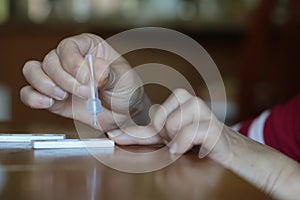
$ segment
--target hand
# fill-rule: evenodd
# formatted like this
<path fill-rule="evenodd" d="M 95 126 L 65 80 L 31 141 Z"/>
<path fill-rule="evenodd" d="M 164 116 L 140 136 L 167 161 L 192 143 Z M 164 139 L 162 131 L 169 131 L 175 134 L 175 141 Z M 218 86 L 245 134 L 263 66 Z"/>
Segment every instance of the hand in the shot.
<path fill-rule="evenodd" d="M 227 135 L 221 133 L 224 125 L 216 119 L 216 118 L 203 101 L 199 98 L 193 96 L 184 89 L 176 89 L 164 103 L 156 108 L 151 117 L 151 123 L 147 126 L 133 126 L 108 132 L 108 135 L 117 143 L 122 145 L 147 143 L 144 141 L 146 141 L 157 135 L 159 135 L 170 148 L 171 153 L 181 154 L 185 152 L 195 145 L 202 145 L 202 150 L 201 154 L 207 154 L 211 149 L 210 156 L 218 157 L 217 160 L 227 160 L 230 154 L 229 143 Z M 228 127 L 224 127 L 225 130 Z"/>
<path fill-rule="evenodd" d="M 256 186 L 272 196 L 276 198 L 289 199 L 295 199 L 298 195 L 298 188 L 300 184 L 300 171 L 299 164 L 273 149 L 264 145 L 258 143 L 234 131 L 219 121 L 201 99 L 193 96 L 183 89 L 176 89 L 173 93 L 154 113 L 151 118 L 151 124 L 147 126 L 134 126 L 116 130 L 109 132 L 109 137 L 119 144 L 143 144 L 153 139 L 156 135 L 160 135 L 169 148 L 170 153 L 175 154 L 181 154 L 187 151 L 194 145 L 201 145 L 199 155 L 202 159 L 205 155 L 238 174 Z"/>
<path fill-rule="evenodd" d="M 21 99 L 27 106 L 37 109 L 47 109 L 54 113 L 65 117 L 72 118 L 91 125 L 91 117 L 86 110 L 86 101 L 88 97 L 89 90 L 88 86 L 89 78 L 89 70 L 85 62 L 84 58 L 86 54 L 90 53 L 94 54 L 96 59 L 94 63 L 95 73 L 95 79 L 98 80 L 99 95 L 102 101 L 104 112 L 98 114 L 98 121 L 103 132 L 119 127 L 118 125 L 125 126 L 133 123 L 129 119 L 128 113 L 130 108 L 133 118 L 139 119 L 140 123 L 146 123 L 148 119 L 148 108 L 150 104 L 146 97 L 142 88 L 139 88 L 139 78 L 131 69 L 127 61 L 123 58 L 99 37 L 91 34 L 83 34 L 65 39 L 59 43 L 58 47 L 47 54 L 42 62 L 36 61 L 28 61 L 23 68 L 23 73 L 29 84 L 21 89 L 20 93 Z M 77 106 L 72 111 L 72 104 Z"/>

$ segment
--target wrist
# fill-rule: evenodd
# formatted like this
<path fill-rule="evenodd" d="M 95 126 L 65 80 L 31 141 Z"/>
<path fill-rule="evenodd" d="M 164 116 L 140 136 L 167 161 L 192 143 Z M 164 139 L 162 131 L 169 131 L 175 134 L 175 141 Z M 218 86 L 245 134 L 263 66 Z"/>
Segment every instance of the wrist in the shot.
<path fill-rule="evenodd" d="M 265 192 L 266 193 L 276 198 L 289 199 L 295 195 L 298 189 L 290 186 L 298 185 L 295 187 L 299 187 L 300 183 L 300 171 L 299 164 L 271 147 L 258 143 L 232 130 L 227 133 L 229 140 L 229 145 L 231 153 L 227 162 L 221 163 L 227 168 L 237 174 Z"/>

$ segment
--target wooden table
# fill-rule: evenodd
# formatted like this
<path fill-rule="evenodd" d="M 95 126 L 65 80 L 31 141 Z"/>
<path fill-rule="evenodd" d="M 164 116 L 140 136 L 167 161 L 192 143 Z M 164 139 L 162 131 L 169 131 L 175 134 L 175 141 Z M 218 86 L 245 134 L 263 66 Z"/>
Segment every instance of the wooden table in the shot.
<path fill-rule="evenodd" d="M 169 166 L 153 172 L 145 173 L 127 173 L 118 171 L 105 166 L 85 150 L 34 150 L 24 147 L 14 148 L 4 147 L 3 143 L 0 143 L 0 180 L 0 199 L 28 199 L 32 200 L 36 199 L 40 200 L 53 199 L 70 199 L 74 200 L 81 199 L 99 199 L 110 200 L 127 199 L 131 200 L 152 199 L 168 199 L 172 200 L 177 199 L 203 199 L 207 200 L 216 199 L 271 199 L 248 183 L 208 158 L 200 160 L 195 153 L 190 152 L 182 156 L 175 162 Z M 152 151 L 162 147 L 129 146 L 131 147 L 122 147 L 125 151 L 140 152 Z M 109 153 L 109 157 L 127 160 L 127 158 L 121 155 L 119 149 Z M 1 132 L 5 132 L 4 128 L 0 126 Z M 51 129 L 44 129 L 48 133 Z M 9 128 L 10 133 L 13 129 Z M 33 132 L 42 132 L 36 130 Z M 55 133 L 59 129 L 55 129 Z"/>

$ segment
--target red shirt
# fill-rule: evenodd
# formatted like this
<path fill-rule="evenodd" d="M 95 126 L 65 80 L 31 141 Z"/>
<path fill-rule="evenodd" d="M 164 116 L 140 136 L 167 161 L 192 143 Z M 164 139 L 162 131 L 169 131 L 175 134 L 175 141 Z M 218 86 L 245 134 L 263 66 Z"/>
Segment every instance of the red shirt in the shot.
<path fill-rule="evenodd" d="M 256 118 L 245 122 L 240 125 L 234 129 L 242 134 L 247 136 L 259 142 L 270 146 L 278 150 L 297 161 L 300 162 L 300 94 L 285 104 L 279 105 L 270 110 L 266 111 L 261 114 Z"/>

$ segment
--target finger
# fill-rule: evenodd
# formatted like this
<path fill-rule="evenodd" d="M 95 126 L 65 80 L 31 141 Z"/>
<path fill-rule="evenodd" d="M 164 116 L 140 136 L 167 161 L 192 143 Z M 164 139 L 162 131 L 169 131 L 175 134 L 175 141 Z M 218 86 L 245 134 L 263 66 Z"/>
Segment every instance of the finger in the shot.
<path fill-rule="evenodd" d="M 57 55 L 64 70 L 73 77 L 81 84 L 88 85 L 89 81 L 89 77 L 90 71 L 89 67 L 85 59 L 85 55 L 88 53 L 97 54 L 97 58 L 95 58 L 93 63 L 95 75 L 95 79 L 98 83 L 98 88 L 103 88 L 106 83 L 108 82 L 110 69 L 109 71 L 108 63 L 106 64 L 103 53 L 105 51 L 101 51 L 102 54 L 97 53 L 99 48 L 98 44 L 104 40 L 94 35 L 88 34 L 82 34 L 74 37 L 63 40 L 59 45 L 56 51 Z M 89 91 L 87 87 L 82 86 L 78 86 L 74 83 L 71 83 L 68 89 L 69 92 L 72 88 L 72 84 L 73 84 L 74 93 L 82 97 L 87 98 Z M 106 45 L 106 49 L 110 46 Z"/>
<path fill-rule="evenodd" d="M 180 130 L 179 134 L 176 136 L 170 145 L 170 153 L 174 154 L 181 154 L 185 152 L 190 149 L 193 145 L 201 145 L 199 156 L 203 157 L 210 153 L 215 147 L 219 141 L 220 140 L 225 139 L 221 137 L 222 135 L 223 126 L 222 124 L 217 122 L 213 119 L 213 120 L 202 121 L 199 123 L 194 123 L 187 126 Z M 220 150 L 224 150 L 224 148 Z"/>
<path fill-rule="evenodd" d="M 152 120 L 152 124 L 155 128 L 157 131 L 161 131 L 165 124 L 167 118 L 170 114 L 172 112 L 181 104 L 192 98 L 192 95 L 185 90 L 183 89 L 175 89 L 173 92 L 163 104 L 157 110 Z M 162 134 L 165 132 L 163 130 L 161 136 L 166 139 L 167 139 L 167 136 Z"/>
<path fill-rule="evenodd" d="M 49 108 L 54 104 L 54 100 L 51 98 L 38 92 L 35 90 L 30 86 L 24 86 L 20 91 L 20 97 L 22 102 L 26 105 L 32 108 L 39 109 L 45 109 Z"/>
<path fill-rule="evenodd" d="M 96 48 L 98 43 L 101 41 L 99 37 L 89 34 L 83 34 L 65 39 L 61 41 L 56 50 L 56 52 L 65 71 L 70 74 L 74 77 L 77 77 L 77 80 L 82 81 L 84 82 L 87 78 L 86 74 L 88 74 L 88 67 L 85 65 L 83 65 L 84 61 L 84 56 L 95 48 Z M 79 67 L 81 72 L 82 73 L 78 73 Z"/>
<path fill-rule="evenodd" d="M 161 138 L 156 134 L 156 130 L 149 126 L 134 126 L 132 127 L 128 127 L 123 129 L 119 129 L 107 132 L 108 135 L 110 139 L 114 140 L 117 144 L 124 145 L 132 145 L 134 144 L 141 145 L 162 144 L 163 142 Z"/>
<path fill-rule="evenodd" d="M 169 144 L 170 148 L 169 150 L 171 154 L 182 154 L 189 150 L 193 145 L 198 144 L 202 144 L 205 130 L 200 128 L 198 123 L 194 123 L 186 126 L 181 129 L 178 135 L 174 138 L 173 139 L 170 145 Z"/>
<path fill-rule="evenodd" d="M 66 99 L 68 95 L 67 92 L 62 89 L 55 84 L 45 73 L 42 69 L 41 67 L 41 63 L 36 61 L 29 61 L 24 65 L 23 69 L 23 73 L 26 79 L 32 86 L 34 88 L 41 93 L 48 96 L 56 99 L 57 100 L 62 100 Z"/>
<path fill-rule="evenodd" d="M 193 97 L 188 100 L 182 104 L 169 115 L 166 120 L 166 125 L 165 125 L 167 132 L 167 133 L 170 138 L 174 138 L 180 129 L 181 130 L 183 126 L 184 127 L 188 125 L 193 123 L 197 123 L 201 121 L 208 120 L 212 114 L 206 105 L 200 98 L 196 97 Z"/>
<path fill-rule="evenodd" d="M 54 50 L 52 50 L 46 55 L 42 64 L 42 67 L 46 74 L 58 85 L 66 91 L 82 98 L 87 98 L 88 96 L 88 92 L 89 90 L 87 86 L 82 85 L 72 76 L 63 69 L 59 60 L 58 56 Z"/>

